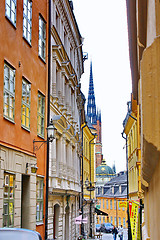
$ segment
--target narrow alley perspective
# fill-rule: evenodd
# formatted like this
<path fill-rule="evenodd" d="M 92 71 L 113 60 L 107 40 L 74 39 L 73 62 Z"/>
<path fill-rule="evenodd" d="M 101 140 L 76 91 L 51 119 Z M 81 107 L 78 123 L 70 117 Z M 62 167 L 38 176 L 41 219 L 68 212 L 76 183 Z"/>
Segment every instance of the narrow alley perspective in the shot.
<path fill-rule="evenodd" d="M 0 240 L 91 240 L 95 239 L 110 240 L 160 240 L 159 214 L 160 210 L 159 198 L 160 178 L 160 27 L 160 0 L 59 0 L 0 0 L 0 180 Z"/>

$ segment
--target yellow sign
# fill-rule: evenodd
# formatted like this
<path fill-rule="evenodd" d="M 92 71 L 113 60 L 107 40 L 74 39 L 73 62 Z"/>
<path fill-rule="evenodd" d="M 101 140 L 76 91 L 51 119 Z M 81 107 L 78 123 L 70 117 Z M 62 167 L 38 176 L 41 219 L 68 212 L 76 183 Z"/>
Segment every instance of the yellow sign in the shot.
<path fill-rule="evenodd" d="M 137 203 L 131 202 L 129 200 L 129 206 L 130 216 L 131 230 L 132 236 L 132 240 L 137 240 L 138 226 L 138 213 L 139 205 Z"/>
<path fill-rule="evenodd" d="M 127 201 L 120 201 L 119 203 L 119 207 L 126 208 L 127 208 Z"/>

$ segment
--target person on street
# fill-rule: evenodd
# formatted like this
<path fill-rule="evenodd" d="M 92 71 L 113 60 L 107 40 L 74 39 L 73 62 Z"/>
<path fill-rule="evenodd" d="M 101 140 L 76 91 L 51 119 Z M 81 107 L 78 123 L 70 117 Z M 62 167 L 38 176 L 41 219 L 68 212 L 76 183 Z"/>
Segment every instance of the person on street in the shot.
<path fill-rule="evenodd" d="M 123 226 L 121 225 L 119 229 L 118 235 L 120 238 L 120 240 L 123 240 Z"/>
<path fill-rule="evenodd" d="M 113 228 L 112 232 L 114 240 L 116 240 L 118 232 L 116 227 L 114 225 Z"/>

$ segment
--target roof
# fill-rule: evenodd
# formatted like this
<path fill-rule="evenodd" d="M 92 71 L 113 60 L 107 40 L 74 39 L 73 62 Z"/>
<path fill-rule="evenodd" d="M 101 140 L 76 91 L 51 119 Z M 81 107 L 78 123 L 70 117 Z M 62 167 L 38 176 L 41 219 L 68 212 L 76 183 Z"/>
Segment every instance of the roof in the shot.
<path fill-rule="evenodd" d="M 108 182 L 104 185 L 106 186 L 109 185 L 118 184 L 127 183 L 127 176 L 126 172 L 119 172 L 121 173 L 117 173 L 119 174 L 113 178 Z"/>
<path fill-rule="evenodd" d="M 110 175 L 114 175 L 114 173 L 111 167 L 110 167 L 106 164 L 105 160 L 102 160 L 101 166 L 100 164 L 96 169 L 96 177 L 108 177 Z"/>
<path fill-rule="evenodd" d="M 126 172 L 120 172 L 117 176 L 113 178 L 102 187 L 98 189 L 98 194 L 95 195 L 99 197 L 116 198 L 114 197 L 121 198 L 126 198 L 127 196 L 127 176 Z"/>

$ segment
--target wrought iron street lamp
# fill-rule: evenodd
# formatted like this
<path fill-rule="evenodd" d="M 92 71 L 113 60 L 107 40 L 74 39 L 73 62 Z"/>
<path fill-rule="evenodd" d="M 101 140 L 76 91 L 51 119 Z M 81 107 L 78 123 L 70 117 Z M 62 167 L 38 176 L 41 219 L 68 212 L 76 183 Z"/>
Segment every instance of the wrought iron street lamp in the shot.
<path fill-rule="evenodd" d="M 48 127 L 46 128 L 47 132 L 47 140 L 42 140 L 38 141 L 40 140 L 35 140 L 34 138 L 33 143 L 33 152 L 34 152 L 40 149 L 43 144 L 48 142 L 52 142 L 55 137 L 55 131 L 56 129 L 54 125 L 53 124 L 52 118 L 51 121 Z M 38 146 L 34 143 L 41 143 L 40 146 Z"/>

